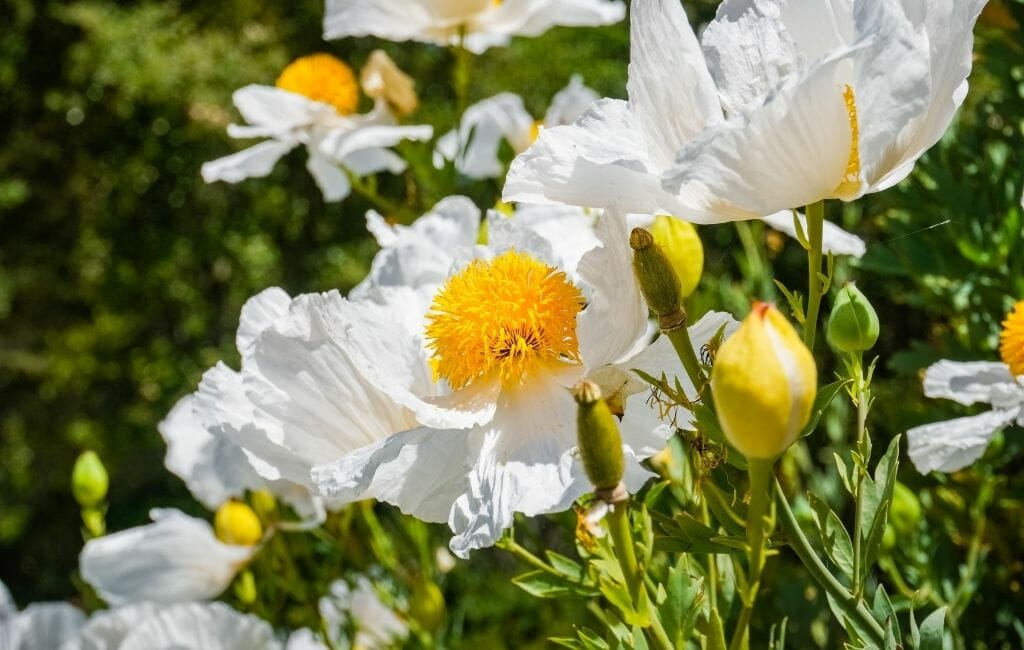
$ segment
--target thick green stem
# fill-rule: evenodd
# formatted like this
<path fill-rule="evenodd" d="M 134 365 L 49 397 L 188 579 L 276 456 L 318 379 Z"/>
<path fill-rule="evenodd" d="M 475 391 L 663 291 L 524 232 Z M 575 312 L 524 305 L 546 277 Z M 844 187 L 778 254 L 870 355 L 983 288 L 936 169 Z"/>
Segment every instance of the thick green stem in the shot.
<path fill-rule="evenodd" d="M 502 539 L 496 545 L 500 548 L 511 553 L 533 568 L 563 579 L 567 577 L 557 571 L 527 549 L 518 544 L 511 536 Z"/>
<path fill-rule="evenodd" d="M 853 487 L 854 491 L 855 505 L 853 573 L 853 596 L 859 601 L 863 598 L 864 584 L 862 574 L 866 571 L 862 565 L 863 491 L 862 486 L 867 473 L 866 466 L 869 461 L 867 434 L 867 418 L 870 406 L 870 390 L 864 375 L 862 354 L 858 353 L 854 356 L 852 366 L 855 372 L 857 413 L 857 449 L 863 463 L 856 464 L 856 474 Z"/>
<path fill-rule="evenodd" d="M 807 233 L 810 248 L 808 252 L 808 300 L 804 326 L 804 341 L 807 347 L 813 351 L 818 323 L 820 306 L 823 290 L 823 283 L 821 279 L 824 218 L 824 202 L 820 201 L 806 207 Z"/>
<path fill-rule="evenodd" d="M 708 392 L 703 390 L 707 381 L 704 371 L 697 356 L 687 327 L 685 323 L 683 325 L 667 330 L 663 330 L 663 334 L 668 337 L 697 393 L 697 397 L 702 397 L 701 392 Z M 702 396 L 710 402 L 710 394 Z"/>
<path fill-rule="evenodd" d="M 472 54 L 464 45 L 464 36 L 460 38 L 459 43 L 452 48 L 454 63 L 452 73 L 452 79 L 456 97 L 457 116 L 460 120 L 468 105 L 472 63 Z"/>
<path fill-rule="evenodd" d="M 628 589 L 633 603 L 637 603 L 639 596 L 639 591 L 642 586 L 637 558 L 635 553 L 633 537 L 628 515 L 628 503 L 619 503 L 614 505 L 608 515 L 607 519 L 615 553 L 623 573 L 626 585 Z"/>
<path fill-rule="evenodd" d="M 748 462 L 748 469 L 750 496 L 747 520 L 748 563 L 747 576 L 748 592 L 742 598 L 743 606 L 729 646 L 731 650 L 738 650 L 749 647 L 749 624 L 758 595 L 761 576 L 765 561 L 765 545 L 766 529 L 765 522 L 771 503 L 771 479 L 773 475 L 774 461 L 750 458 Z"/>
<path fill-rule="evenodd" d="M 734 222 L 745 256 L 749 273 L 749 279 L 755 291 L 763 293 L 770 284 L 765 273 L 765 265 L 762 251 L 763 247 L 757 244 L 751 222 L 747 221 Z"/>
<path fill-rule="evenodd" d="M 799 525 L 779 482 L 775 480 L 775 492 L 779 522 L 786 535 L 788 543 L 818 585 L 828 593 L 848 617 L 871 638 L 866 639 L 881 648 L 884 644 L 885 632 L 864 605 L 851 595 L 847 590 L 832 574 L 817 555 Z"/>

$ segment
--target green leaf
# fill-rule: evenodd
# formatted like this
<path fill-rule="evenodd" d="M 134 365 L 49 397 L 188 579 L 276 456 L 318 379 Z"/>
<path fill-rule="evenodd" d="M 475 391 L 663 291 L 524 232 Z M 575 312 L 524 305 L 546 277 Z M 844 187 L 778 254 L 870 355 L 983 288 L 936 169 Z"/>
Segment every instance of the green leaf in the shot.
<path fill-rule="evenodd" d="M 515 577 L 512 582 L 528 593 L 538 598 L 557 598 L 574 594 L 587 597 L 596 595 L 596 590 L 584 587 L 567 579 L 563 579 L 548 572 L 538 570 Z"/>
<path fill-rule="evenodd" d="M 820 497 L 808 491 L 807 496 L 815 516 L 815 520 L 823 546 L 828 556 L 839 569 L 850 579 L 853 575 L 853 545 L 849 534 L 834 511 Z"/>
<path fill-rule="evenodd" d="M 586 572 L 583 566 L 571 559 L 555 552 L 549 550 L 544 553 L 554 569 L 563 575 L 576 582 L 583 582 L 586 578 Z"/>
<path fill-rule="evenodd" d="M 864 533 L 861 578 L 866 577 L 878 556 L 888 517 L 889 510 L 891 506 L 899 462 L 898 458 L 900 437 L 896 436 L 891 442 L 885 454 L 875 468 L 874 480 L 867 476 L 862 485 L 862 522 L 869 522 Z"/>
<path fill-rule="evenodd" d="M 721 541 L 729 538 L 720 536 L 718 532 L 702 523 L 687 513 L 683 513 L 671 519 L 664 516 L 653 514 L 667 536 L 657 538 L 654 543 L 655 549 L 670 552 L 699 553 L 734 553 L 744 548 L 738 549 L 728 543 Z"/>
<path fill-rule="evenodd" d="M 674 641 L 691 638 L 692 632 L 703 603 L 703 579 L 691 575 L 687 569 L 688 563 L 685 557 L 680 557 L 675 566 L 669 570 L 666 591 L 666 598 L 659 609 L 660 618 L 670 639 Z"/>
<path fill-rule="evenodd" d="M 578 635 L 584 647 L 588 650 L 610 650 L 610 647 L 607 642 L 591 629 L 585 627 L 578 630 Z"/>
<path fill-rule="evenodd" d="M 887 630 L 891 630 L 894 649 L 897 640 L 902 639 L 902 636 L 897 615 L 890 599 L 884 587 L 881 584 L 875 592 L 873 601 L 872 612 L 874 616 Z"/>
<path fill-rule="evenodd" d="M 805 437 L 814 432 L 822 416 L 836 396 L 840 394 L 847 384 L 852 382 L 848 379 L 844 379 L 827 385 L 819 389 L 812 407 L 810 419 L 799 436 Z"/>
<path fill-rule="evenodd" d="M 917 650 L 944 650 L 944 626 L 947 607 L 941 607 L 930 614 L 922 623 L 920 629 L 920 642 Z"/>

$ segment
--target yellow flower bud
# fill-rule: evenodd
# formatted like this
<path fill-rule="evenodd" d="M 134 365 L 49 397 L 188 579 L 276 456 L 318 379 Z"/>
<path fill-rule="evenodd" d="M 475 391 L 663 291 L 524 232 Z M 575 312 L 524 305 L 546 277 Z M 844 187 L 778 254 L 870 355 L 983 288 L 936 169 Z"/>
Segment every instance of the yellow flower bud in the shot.
<path fill-rule="evenodd" d="M 721 425 L 730 443 L 748 458 L 770 460 L 777 458 L 793 444 L 809 420 L 816 392 L 817 374 L 813 357 L 787 319 L 771 304 L 757 303 L 735 334 L 723 343 L 716 356 L 710 382 Z"/>
<path fill-rule="evenodd" d="M 574 388 L 574 396 L 578 404 L 578 444 L 585 471 L 592 484 L 599 490 L 608 490 L 618 487 L 624 473 L 624 460 L 621 437 L 615 417 L 601 395 L 598 385 L 588 381 L 583 381 Z"/>
<path fill-rule="evenodd" d="M 109 478 L 106 470 L 98 455 L 92 451 L 86 451 L 79 456 L 74 465 L 71 480 L 72 493 L 78 504 L 84 508 L 93 508 L 99 505 L 105 500 L 109 486 Z"/>
<path fill-rule="evenodd" d="M 692 294 L 698 285 L 702 275 L 704 263 L 704 251 L 701 240 L 695 227 L 690 223 L 681 219 L 664 215 L 660 215 L 655 218 L 650 230 L 655 242 L 660 246 L 671 264 L 679 280 L 681 289 L 681 297 L 685 298 Z"/>
<path fill-rule="evenodd" d="M 262 536 L 262 527 L 256 513 L 246 504 L 234 499 L 223 504 L 215 514 L 214 523 L 215 532 L 218 539 L 225 544 L 244 546 L 254 546 L 259 542 Z"/>

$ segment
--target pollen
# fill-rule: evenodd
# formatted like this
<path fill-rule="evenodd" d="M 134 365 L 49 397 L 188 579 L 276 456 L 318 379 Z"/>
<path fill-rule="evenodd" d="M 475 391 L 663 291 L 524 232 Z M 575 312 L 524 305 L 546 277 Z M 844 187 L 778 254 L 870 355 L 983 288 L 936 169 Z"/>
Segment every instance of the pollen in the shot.
<path fill-rule="evenodd" d="M 299 58 L 287 66 L 282 72 L 276 82 L 277 87 L 332 106 L 342 115 L 352 114 L 357 110 L 359 99 L 359 89 L 355 75 L 350 67 L 332 55 L 321 53 Z"/>
<path fill-rule="evenodd" d="M 1019 301 L 1002 324 L 1000 352 L 1003 362 L 1007 364 L 1011 372 L 1015 376 L 1024 375 L 1024 301 Z"/>
<path fill-rule="evenodd" d="M 490 260 L 477 260 L 449 280 L 438 293 L 427 316 L 426 338 L 433 353 L 431 367 L 456 390 L 478 381 L 496 378 L 506 387 L 524 384 L 532 373 L 580 361 L 576 333 L 576 317 L 585 304 L 582 294 L 562 272 L 520 252 L 510 251 Z"/>
<path fill-rule="evenodd" d="M 843 97 L 847 112 L 851 137 L 851 142 L 847 165 L 842 181 L 834 193 L 841 199 L 859 194 L 861 183 L 861 163 L 859 147 L 860 135 L 858 113 L 854 91 L 851 86 L 845 85 L 843 92 Z"/>

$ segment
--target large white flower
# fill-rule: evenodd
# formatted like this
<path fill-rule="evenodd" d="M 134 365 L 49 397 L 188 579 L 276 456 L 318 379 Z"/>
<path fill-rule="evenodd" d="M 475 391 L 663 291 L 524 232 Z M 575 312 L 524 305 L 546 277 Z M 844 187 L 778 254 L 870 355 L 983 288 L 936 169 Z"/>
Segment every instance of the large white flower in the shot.
<path fill-rule="evenodd" d="M 80 556 L 80 574 L 109 604 L 116 606 L 143 601 L 175 603 L 214 598 L 226 589 L 236 574 L 257 552 L 258 547 L 226 544 L 219 541 L 209 523 L 170 509 L 157 509 L 150 512 L 153 523 L 104 536 L 87 542 Z"/>
<path fill-rule="evenodd" d="M 595 380 L 623 413 L 624 452 L 629 460 L 626 484 L 635 491 L 649 476 L 638 462 L 661 449 L 670 430 L 647 404 L 645 386 L 629 374 L 647 342 L 647 311 L 631 274 L 627 227 L 621 214 L 611 213 L 598 223 L 596 234 L 601 245 L 584 254 L 572 276 L 561 269 L 558 250 L 519 221 L 491 213 L 488 224 L 489 246 L 477 248 L 474 259 L 459 266 L 435 297 L 427 318 L 426 336 L 434 372 L 454 391 L 445 402 L 478 412 L 476 421 L 456 420 L 442 413 L 422 426 L 401 431 L 313 470 L 314 479 L 327 497 L 347 501 L 375 496 L 427 521 L 447 521 L 455 534 L 450 547 L 459 555 L 494 543 L 511 524 L 514 511 L 534 515 L 566 509 L 590 488 L 575 450 L 576 407 L 568 389 L 585 376 Z M 388 357 L 387 345 L 367 352 L 380 361 Z M 716 313 L 708 318 L 724 326 L 730 318 Z M 412 329 L 404 338 L 422 335 Z M 644 367 L 656 375 L 662 368 Z"/>
<path fill-rule="evenodd" d="M 4 584 L 0 581 L 0 647 L 4 650 L 53 650 L 59 648 L 66 642 L 73 639 L 85 621 L 85 615 L 79 610 L 68 603 L 58 602 L 35 603 L 18 612 Z"/>
<path fill-rule="evenodd" d="M 327 0 L 324 22 L 324 39 L 371 35 L 395 41 L 416 41 L 445 45 L 463 44 L 469 50 L 479 53 L 493 46 L 506 45 L 513 36 L 537 36 L 554 26 L 592 26 L 616 23 L 625 16 L 625 6 L 617 0 Z"/>
<path fill-rule="evenodd" d="M 341 201 L 352 191 L 349 175 L 364 176 L 380 172 L 401 173 L 406 167 L 405 161 L 389 149 L 404 140 L 429 140 L 433 132 L 430 126 L 401 126 L 396 124 L 388 99 L 398 106 L 410 106 L 407 80 L 391 66 L 381 64 L 382 53 L 371 59 L 372 74 L 363 75 L 367 94 L 375 97 L 374 108 L 367 114 L 356 114 L 360 92 L 354 74 L 344 63 L 326 54 L 318 54 L 298 59 L 285 69 L 275 86 L 249 85 L 235 92 L 232 100 L 249 125 L 229 125 L 228 134 L 235 138 L 268 138 L 262 142 L 239 152 L 203 165 L 202 174 L 206 182 L 222 181 L 236 183 L 248 178 L 267 176 L 281 157 L 300 145 L 305 145 L 308 154 L 307 167 L 327 201 Z M 386 85 L 389 80 L 402 86 L 390 94 Z"/>
<path fill-rule="evenodd" d="M 831 0 L 816 2 L 727 0 L 703 35 L 703 47 L 729 119 L 717 120 L 680 149 L 672 169 L 664 175 L 664 189 L 682 198 L 697 190 L 719 198 L 718 209 L 734 218 L 747 218 L 829 199 L 849 200 L 893 186 L 909 174 L 916 160 L 942 136 L 967 92 L 966 80 L 971 68 L 974 24 L 986 0 Z"/>
<path fill-rule="evenodd" d="M 434 158 L 435 167 L 441 168 L 446 161 L 454 161 L 456 171 L 472 179 L 495 178 L 505 173 L 505 166 L 499 157 L 499 149 L 503 141 L 508 143 L 516 154 L 523 152 L 533 143 L 541 129 L 570 124 L 580 117 L 589 105 L 599 99 L 597 93 L 584 85 L 579 75 L 573 77 L 568 86 L 555 95 L 543 121 L 537 123 L 526 109 L 521 98 L 513 93 L 502 93 L 470 106 L 461 117 L 458 129 L 448 132 L 438 140 Z"/>
<path fill-rule="evenodd" d="M 536 143 L 513 161 L 503 193 L 505 200 L 543 204 L 560 203 L 601 208 L 617 204 L 629 212 L 647 214 L 671 214 L 695 223 L 718 223 L 739 218 L 722 209 L 721 201 L 710 193 L 691 186 L 673 194 L 662 189 L 661 175 L 671 168 L 677 152 L 708 128 L 723 122 L 724 116 L 718 91 L 681 5 L 675 0 L 637 0 L 632 4 L 631 29 L 631 59 L 628 72 L 628 101 L 604 99 L 590 106 L 574 124 L 542 130 Z M 865 249 L 862 240 L 827 223 L 824 240 L 825 250 L 838 254 L 862 255 Z M 792 212 L 782 209 L 763 212 L 769 225 L 795 237 Z M 762 215 L 744 215 L 745 220 Z"/>

